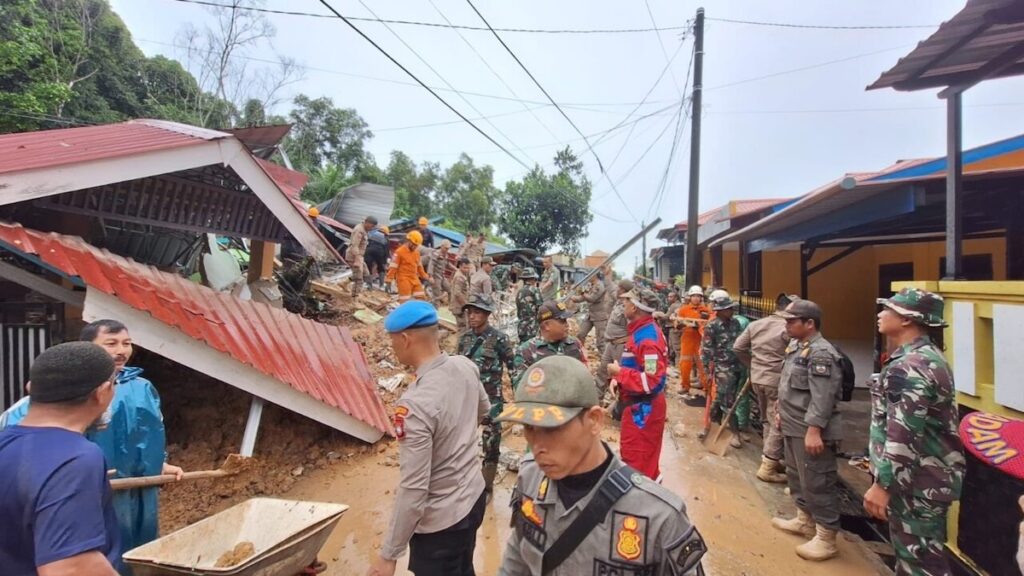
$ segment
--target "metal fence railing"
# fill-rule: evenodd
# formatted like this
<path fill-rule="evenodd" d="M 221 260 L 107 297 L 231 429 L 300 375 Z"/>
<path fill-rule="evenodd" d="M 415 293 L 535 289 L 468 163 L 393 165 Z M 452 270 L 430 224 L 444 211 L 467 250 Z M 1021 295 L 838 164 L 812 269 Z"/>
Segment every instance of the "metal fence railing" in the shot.
<path fill-rule="evenodd" d="M 744 316 L 753 320 L 763 318 L 772 314 L 775 310 L 776 304 L 775 300 L 771 298 L 767 298 L 757 295 L 753 295 L 741 294 L 739 300 L 739 313 Z"/>

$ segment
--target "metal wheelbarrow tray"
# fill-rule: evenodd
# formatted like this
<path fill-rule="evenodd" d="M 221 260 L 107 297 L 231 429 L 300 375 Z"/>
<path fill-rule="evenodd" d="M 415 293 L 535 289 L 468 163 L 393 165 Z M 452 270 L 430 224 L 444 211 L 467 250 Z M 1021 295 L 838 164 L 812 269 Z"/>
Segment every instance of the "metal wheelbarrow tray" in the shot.
<path fill-rule="evenodd" d="M 342 515 L 349 507 L 343 504 L 261 498 L 254 498 L 241 503 L 201 521 L 125 553 L 124 560 L 131 566 L 135 576 L 165 576 L 185 574 L 213 576 L 293 576 L 312 563 Z M 227 567 L 214 567 L 219 558 L 241 542 L 252 542 L 255 554 L 235 565 Z"/>

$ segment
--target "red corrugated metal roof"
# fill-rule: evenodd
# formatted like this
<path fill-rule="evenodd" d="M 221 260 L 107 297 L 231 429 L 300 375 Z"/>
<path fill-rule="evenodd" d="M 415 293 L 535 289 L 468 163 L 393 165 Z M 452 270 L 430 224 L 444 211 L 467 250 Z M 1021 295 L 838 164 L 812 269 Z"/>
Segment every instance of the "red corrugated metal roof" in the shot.
<path fill-rule="evenodd" d="M 18 224 L 0 222 L 0 241 L 15 250 L 32 255 L 69 276 L 79 277 L 89 288 L 104 292 L 205 344 L 276 379 L 385 433 L 392 433 L 391 425 L 362 351 L 346 328 L 318 323 L 264 304 L 239 299 L 194 283 L 175 274 L 163 272 L 90 245 L 80 238 L 26 229 Z"/>
<path fill-rule="evenodd" d="M 0 136 L 0 174 L 16 171 L 44 168 L 189 146 L 229 135 L 214 131 L 154 120 L 139 120 L 116 124 L 38 131 L 4 135 Z"/>
<path fill-rule="evenodd" d="M 254 157 L 257 162 L 263 169 L 288 196 L 294 199 L 298 199 L 301 191 L 309 180 L 309 176 L 302 172 L 292 170 L 273 162 L 258 157 Z"/>

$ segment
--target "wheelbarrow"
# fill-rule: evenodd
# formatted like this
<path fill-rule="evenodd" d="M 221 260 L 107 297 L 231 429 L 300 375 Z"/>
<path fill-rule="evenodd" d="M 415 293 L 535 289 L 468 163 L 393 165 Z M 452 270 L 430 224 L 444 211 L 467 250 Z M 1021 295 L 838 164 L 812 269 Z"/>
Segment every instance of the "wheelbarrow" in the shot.
<path fill-rule="evenodd" d="M 254 498 L 241 503 L 201 521 L 125 553 L 123 559 L 131 566 L 135 576 L 170 576 L 183 574 L 213 576 L 294 576 L 315 562 L 318 553 L 348 506 L 341 504 L 265 498 Z"/>

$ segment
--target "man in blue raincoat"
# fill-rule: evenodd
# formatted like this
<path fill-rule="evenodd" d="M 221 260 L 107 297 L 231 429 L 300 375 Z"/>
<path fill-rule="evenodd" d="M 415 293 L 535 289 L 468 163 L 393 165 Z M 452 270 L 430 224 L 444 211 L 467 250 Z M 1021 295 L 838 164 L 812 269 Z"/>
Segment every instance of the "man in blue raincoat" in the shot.
<path fill-rule="evenodd" d="M 151 382 L 141 377 L 141 368 L 126 366 L 133 352 L 131 339 L 127 328 L 119 321 L 106 319 L 92 322 L 81 331 L 80 340 L 92 342 L 104 348 L 113 358 L 117 371 L 113 399 L 100 424 L 86 431 L 86 437 L 102 448 L 108 468 L 116 469 L 115 478 L 119 478 L 173 474 L 180 479 L 183 473 L 182 468 L 166 463 L 166 441 L 159 396 Z M 120 527 L 123 550 L 128 551 L 158 538 L 158 487 L 114 491 L 114 505 Z M 26 396 L 0 416 L 0 428 L 18 424 L 28 412 L 29 397 Z"/>

